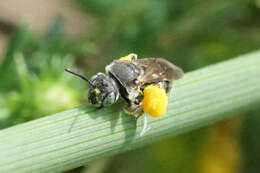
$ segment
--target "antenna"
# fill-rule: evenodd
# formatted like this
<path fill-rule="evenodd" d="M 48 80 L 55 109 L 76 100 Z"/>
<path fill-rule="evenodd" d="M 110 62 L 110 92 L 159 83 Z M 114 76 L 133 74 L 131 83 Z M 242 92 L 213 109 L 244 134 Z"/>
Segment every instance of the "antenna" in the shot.
<path fill-rule="evenodd" d="M 66 68 L 65 71 L 70 73 L 78 77 L 79 77 L 84 80 L 88 82 L 90 86 L 91 85 L 93 88 L 94 86 L 87 78 L 82 75 L 72 71 L 70 69 Z"/>

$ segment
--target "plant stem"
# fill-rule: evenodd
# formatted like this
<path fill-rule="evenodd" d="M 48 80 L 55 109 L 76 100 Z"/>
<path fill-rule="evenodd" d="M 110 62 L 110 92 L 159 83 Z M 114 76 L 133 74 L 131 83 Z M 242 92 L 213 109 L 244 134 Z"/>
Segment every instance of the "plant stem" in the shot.
<path fill-rule="evenodd" d="M 182 79 L 175 82 L 173 89 L 169 97 L 169 102 L 167 114 L 160 118 L 148 118 L 149 125 L 152 129 L 140 138 L 139 134 L 143 126 L 143 122 L 141 117 L 136 124 L 134 116 L 125 115 L 122 111 L 122 103 L 111 107 L 98 110 L 90 106 L 82 106 L 16 126 L 0 131 L 0 172 L 59 172 L 71 169 L 79 166 L 88 164 L 89 162 L 99 158 L 133 149 L 151 143 L 167 136 L 177 135 L 203 126 L 208 125 L 232 115 L 231 112 L 238 111 L 255 107 L 260 101 L 260 51 L 237 58 L 191 72 L 186 73 Z"/>

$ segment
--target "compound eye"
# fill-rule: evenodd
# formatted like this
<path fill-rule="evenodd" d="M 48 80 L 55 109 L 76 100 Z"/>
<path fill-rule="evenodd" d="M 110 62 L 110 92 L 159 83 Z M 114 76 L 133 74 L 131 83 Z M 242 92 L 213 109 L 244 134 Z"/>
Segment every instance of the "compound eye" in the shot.
<path fill-rule="evenodd" d="M 103 106 L 108 106 L 112 105 L 115 101 L 116 100 L 116 96 L 114 92 L 111 92 L 104 98 L 103 102 Z"/>

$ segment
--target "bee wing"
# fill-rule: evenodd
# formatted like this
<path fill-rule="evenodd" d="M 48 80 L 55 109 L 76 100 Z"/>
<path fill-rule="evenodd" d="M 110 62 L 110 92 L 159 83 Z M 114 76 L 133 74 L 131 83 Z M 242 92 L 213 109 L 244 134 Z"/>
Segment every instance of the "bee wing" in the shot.
<path fill-rule="evenodd" d="M 174 80 L 176 80 L 182 77 L 183 75 L 183 70 L 177 66 L 166 60 L 161 58 L 146 58 L 144 59 L 138 59 L 136 60 L 136 64 L 144 70 L 144 74 L 139 78 L 139 81 L 143 84 L 157 83 L 163 81 L 167 81 L 170 83 Z"/>

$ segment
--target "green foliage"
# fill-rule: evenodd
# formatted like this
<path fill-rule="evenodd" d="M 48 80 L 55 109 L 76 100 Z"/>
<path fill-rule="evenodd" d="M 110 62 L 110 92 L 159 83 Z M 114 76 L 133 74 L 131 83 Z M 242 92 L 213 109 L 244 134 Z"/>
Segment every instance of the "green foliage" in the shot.
<path fill-rule="evenodd" d="M 223 0 L 217 1 L 212 0 L 205 2 L 200 2 L 193 0 L 174 1 L 170 0 L 159 1 L 155 0 L 148 0 L 140 1 L 136 0 L 126 1 L 120 1 L 110 0 L 106 1 L 84 0 L 75 0 L 86 13 L 93 16 L 97 20 L 97 24 L 89 37 L 96 46 L 95 53 L 90 51 L 88 53 L 93 56 L 103 57 L 105 59 L 104 64 L 110 61 L 115 57 L 119 57 L 133 51 L 141 56 L 152 56 L 156 57 L 161 56 L 170 59 L 184 68 L 185 71 L 204 66 L 208 64 L 220 61 L 259 48 L 260 40 L 256 35 L 260 33 L 254 29 L 259 25 L 257 14 L 258 15 L 254 1 L 244 0 L 235 0 L 227 1 Z"/>
<path fill-rule="evenodd" d="M 69 76 L 64 74 L 64 67 L 73 66 L 73 56 L 66 51 L 66 47 L 60 19 L 56 19 L 50 27 L 48 32 L 42 37 L 37 36 L 34 34 L 25 26 L 20 27 L 16 32 L 11 40 L 5 57 L 3 61 L 0 65 L 0 113 L 0 128 L 2 128 L 19 123 L 40 117 L 47 114 L 54 113 L 79 104 L 79 100 L 83 97 L 78 93 L 82 90 L 82 84 L 75 79 Z M 79 89 L 79 92 L 75 90 Z"/>

